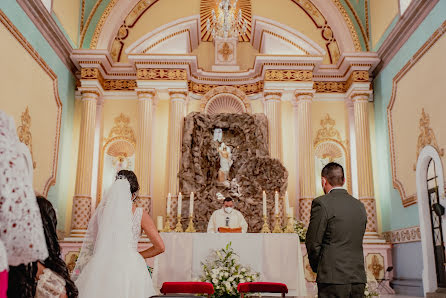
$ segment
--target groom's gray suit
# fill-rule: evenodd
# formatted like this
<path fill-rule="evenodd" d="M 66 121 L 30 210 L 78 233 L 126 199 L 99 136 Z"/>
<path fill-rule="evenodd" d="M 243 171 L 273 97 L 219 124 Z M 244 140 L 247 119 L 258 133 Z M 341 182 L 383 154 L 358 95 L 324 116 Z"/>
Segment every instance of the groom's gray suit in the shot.
<path fill-rule="evenodd" d="M 366 228 L 367 218 L 365 207 L 361 202 L 350 195 L 345 189 L 335 188 L 325 195 L 317 198 L 312 202 L 311 217 L 306 237 L 306 246 L 311 267 L 316 274 L 319 292 L 319 297 L 363 297 L 366 275 L 364 266 L 363 239 Z"/>

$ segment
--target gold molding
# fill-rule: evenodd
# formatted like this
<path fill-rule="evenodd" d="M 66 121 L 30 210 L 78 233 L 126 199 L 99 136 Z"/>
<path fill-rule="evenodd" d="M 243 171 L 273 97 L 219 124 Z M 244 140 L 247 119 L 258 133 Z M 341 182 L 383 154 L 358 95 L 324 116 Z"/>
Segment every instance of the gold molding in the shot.
<path fill-rule="evenodd" d="M 48 75 L 53 81 L 53 92 L 57 107 L 56 128 L 56 133 L 54 145 L 53 150 L 53 161 L 51 175 L 46 182 L 44 186 L 43 193 L 44 196 L 47 196 L 50 187 L 55 184 L 58 166 L 59 146 L 60 138 L 60 134 L 62 111 L 62 103 L 59 96 L 58 89 L 58 80 L 57 76 L 54 72 L 48 65 L 45 61 L 20 32 L 9 19 L 4 12 L 0 8 L 0 21 L 6 28 L 22 46 L 30 55 L 42 68 Z"/>
<path fill-rule="evenodd" d="M 278 69 L 276 70 L 268 70 L 265 72 L 264 79 L 266 81 L 312 81 L 313 77 L 313 75 L 312 71 L 306 70 L 284 70 Z"/>
<path fill-rule="evenodd" d="M 368 51 L 370 50 L 369 45 L 369 40 L 368 35 L 367 35 L 359 17 L 358 16 L 355 10 L 351 4 L 349 0 L 345 0 L 350 10 L 351 10 L 356 21 L 359 26 L 360 30 L 365 42 L 367 52 Z M 368 19 L 366 15 L 366 17 L 368 23 Z"/>
<path fill-rule="evenodd" d="M 406 207 L 417 203 L 417 199 L 416 194 L 407 194 L 402 183 L 398 178 L 396 166 L 396 159 L 394 135 L 394 127 L 392 117 L 392 112 L 394 104 L 395 104 L 397 87 L 398 83 L 424 55 L 446 32 L 446 20 L 439 27 L 408 61 L 393 78 L 392 83 L 392 91 L 390 100 L 387 109 L 387 119 L 389 131 L 390 154 L 391 158 L 392 178 L 393 186 L 400 194 L 403 206 Z"/>
<path fill-rule="evenodd" d="M 83 29 L 84 20 L 85 8 L 85 4 L 86 0 L 82 0 L 81 3 L 81 11 L 80 26 L 80 30 L 82 33 Z M 80 46 L 81 47 L 82 47 L 81 43 Z"/>
<path fill-rule="evenodd" d="M 346 82 L 346 90 L 348 90 L 352 84 L 352 83 L 357 82 L 369 82 L 370 77 L 369 76 L 369 72 L 367 71 L 353 71 L 349 77 Z"/>
<path fill-rule="evenodd" d="M 126 114 L 121 113 L 119 116 L 115 117 L 114 122 L 114 126 L 112 127 L 106 140 L 106 144 L 108 144 L 113 140 L 120 139 L 124 139 L 130 141 L 131 144 L 134 145 L 136 144 L 136 140 L 135 133 L 132 127 L 129 126 L 130 122 L 130 117 L 125 115 Z"/>
<path fill-rule="evenodd" d="M 416 158 L 415 160 L 417 161 L 420 153 L 423 148 L 428 145 L 432 146 L 438 153 L 442 158 L 444 155 L 444 149 L 439 147 L 433 130 L 430 126 L 430 118 L 429 114 L 425 112 L 423 107 L 421 115 L 419 122 L 419 129 L 420 131 L 417 142 Z M 415 161 L 413 168 L 414 171 L 416 171 L 416 163 Z"/>
<path fill-rule="evenodd" d="M 222 93 L 228 93 L 233 95 L 239 98 L 243 103 L 247 112 L 251 112 L 251 106 L 249 100 L 244 92 L 238 88 L 234 86 L 218 86 L 214 88 L 213 88 L 204 95 L 201 99 L 201 101 L 200 106 L 202 111 L 204 111 L 208 102 L 214 97 Z"/>
<path fill-rule="evenodd" d="M 17 134 L 19 138 L 20 142 L 24 143 L 29 149 L 34 169 L 36 168 L 36 163 L 33 154 L 32 144 L 31 123 L 31 117 L 29 113 L 29 110 L 28 105 L 23 113 L 22 112 L 21 119 L 21 124 L 17 129 Z"/>
<path fill-rule="evenodd" d="M 91 49 L 95 49 L 97 45 L 98 39 L 104 25 L 108 17 L 113 9 L 115 5 L 119 0 L 111 0 L 104 11 L 102 15 L 95 28 L 95 30 L 91 41 L 90 46 Z M 102 0 L 97 1 L 101 3 Z"/>
<path fill-rule="evenodd" d="M 313 83 L 313 89 L 315 89 L 317 93 L 345 93 L 348 89 L 346 88 L 347 84 L 346 82 L 326 81 L 318 81 Z"/>
<path fill-rule="evenodd" d="M 263 91 L 264 83 L 263 81 L 259 81 L 255 83 L 254 83 L 238 85 L 231 85 L 231 86 L 239 89 L 247 95 L 249 95 L 259 93 Z M 190 91 L 197 94 L 204 94 L 208 92 L 212 89 L 220 86 L 222 85 L 197 83 L 192 81 L 189 81 L 188 86 L 189 91 Z"/>
<path fill-rule="evenodd" d="M 315 153 L 318 146 L 322 144 L 327 142 L 331 142 L 335 143 L 339 145 L 343 151 L 345 155 L 345 174 L 347 178 L 347 188 L 351 193 L 352 189 L 351 169 L 350 158 L 350 149 L 348 145 L 350 141 L 346 140 L 343 140 L 341 136 L 339 130 L 335 129 L 336 121 L 327 113 L 325 117 L 321 119 L 320 123 L 321 127 L 317 132 L 313 144 Z"/>
<path fill-rule="evenodd" d="M 339 0 L 332 0 L 340 12 L 344 19 L 350 32 L 352 38 L 354 43 L 355 51 L 362 51 L 361 46 L 358 35 L 350 18 L 344 7 L 342 5 Z"/>
<path fill-rule="evenodd" d="M 275 97 L 279 97 L 279 101 L 282 96 L 282 92 L 278 91 L 264 91 L 263 97 L 264 97 L 266 101 L 266 97 L 271 97 L 269 96 Z"/>
<path fill-rule="evenodd" d="M 89 15 L 85 24 L 82 29 L 81 33 L 81 37 L 79 47 L 82 48 L 82 47 L 86 33 L 93 17 L 97 10 L 99 6 L 102 2 L 104 0 L 98 0 L 95 4 Z"/>
<path fill-rule="evenodd" d="M 137 78 L 141 80 L 187 80 L 187 71 L 184 69 L 156 69 L 150 68 L 152 69 L 138 69 L 137 72 Z"/>
<path fill-rule="evenodd" d="M 110 90 L 129 91 L 135 90 L 137 88 L 137 84 L 136 80 L 129 79 L 125 79 L 121 80 L 119 79 L 115 79 L 117 80 L 104 80 L 104 87 L 103 85 L 104 90 L 108 91 Z"/>
<path fill-rule="evenodd" d="M 101 86 L 104 88 L 105 84 L 105 81 L 99 69 L 97 68 L 82 68 L 81 71 L 81 79 L 86 80 L 98 80 Z"/>

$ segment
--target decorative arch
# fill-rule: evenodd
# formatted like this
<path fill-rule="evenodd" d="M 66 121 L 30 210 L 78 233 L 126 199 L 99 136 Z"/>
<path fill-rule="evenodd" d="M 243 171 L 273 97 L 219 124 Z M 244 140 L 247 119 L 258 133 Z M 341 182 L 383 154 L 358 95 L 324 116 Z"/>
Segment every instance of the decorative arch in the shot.
<path fill-rule="evenodd" d="M 209 91 L 202 97 L 201 102 L 201 108 L 203 112 L 207 114 L 230 113 L 251 113 L 251 106 L 248 99 L 246 94 L 242 91 L 235 87 L 231 86 L 220 86 L 214 88 Z"/>
<path fill-rule="evenodd" d="M 131 13 L 133 19 L 136 20 L 146 12 L 157 0 L 132 0 L 126 1 L 110 0 L 107 6 L 100 16 L 99 21 L 95 24 L 91 23 L 92 19 L 92 15 L 89 16 L 85 25 L 81 33 L 81 44 L 92 49 L 111 49 L 112 44 L 116 37 L 123 36 L 122 34 L 129 25 L 125 20 Z M 338 0 L 327 1 L 325 0 L 289 0 L 294 2 L 298 5 L 310 16 L 320 15 L 324 20 L 326 25 L 328 24 L 337 40 L 339 45 L 340 52 L 346 52 L 361 51 L 361 46 L 358 35 L 351 19 L 342 3 Z M 85 38 L 88 32 L 94 31 L 89 45 L 84 44 Z M 96 14 L 97 5 L 91 14 Z M 324 30 L 328 27 L 323 25 L 320 28 Z M 324 33 L 329 37 L 328 31 Z M 98 3 L 103 1 L 99 0 Z"/>
<path fill-rule="evenodd" d="M 347 189 L 351 194 L 352 190 L 352 185 L 351 170 L 350 157 L 348 143 L 346 140 L 342 140 L 340 133 L 335 127 L 336 123 L 334 119 L 332 119 L 328 113 L 326 116 L 320 120 L 321 128 L 317 132 L 314 144 L 315 164 L 318 160 L 326 159 L 330 162 L 337 161 L 344 165 L 345 175 Z M 320 172 L 316 172 L 316 176 L 319 178 Z"/>
<path fill-rule="evenodd" d="M 437 169 L 438 181 L 439 203 L 444 206 L 446 205 L 445 195 L 443 166 L 441 160 L 439 152 L 431 145 L 427 145 L 420 151 L 416 166 L 416 183 L 421 237 L 423 264 L 423 274 L 422 278 L 423 282 L 423 289 L 425 293 L 430 292 L 435 292 L 438 287 L 437 283 L 433 244 L 431 223 L 430 218 L 430 208 L 428 200 L 428 189 L 426 183 L 429 163 L 432 159 Z M 446 215 L 441 216 L 442 225 L 446 226 Z M 444 228 L 443 231 L 443 239 L 446 239 L 446 233 Z"/>

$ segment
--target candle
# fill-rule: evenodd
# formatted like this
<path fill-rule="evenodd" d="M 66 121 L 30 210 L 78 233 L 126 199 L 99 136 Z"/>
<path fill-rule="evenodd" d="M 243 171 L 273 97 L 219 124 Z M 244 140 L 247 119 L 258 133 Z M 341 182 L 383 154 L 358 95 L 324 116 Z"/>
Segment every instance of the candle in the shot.
<path fill-rule="evenodd" d="M 190 199 L 189 212 L 189 216 L 191 217 L 193 216 L 194 204 L 194 194 L 195 193 L 191 192 Z"/>
<path fill-rule="evenodd" d="M 278 215 L 279 213 L 279 205 L 278 207 L 279 203 L 278 201 L 279 197 L 277 190 L 275 193 L 275 215 Z"/>
<path fill-rule="evenodd" d="M 178 196 L 178 202 L 177 213 L 177 217 L 181 217 L 182 201 L 182 196 L 181 191 Z"/>
<path fill-rule="evenodd" d="M 266 194 L 264 190 L 263 193 L 263 216 L 266 217 L 267 215 L 267 209 Z"/>
<path fill-rule="evenodd" d="M 168 193 L 167 204 L 167 216 L 170 216 L 171 208 L 171 195 L 172 194 Z"/>
<path fill-rule="evenodd" d="M 164 230 L 163 229 L 163 216 L 157 216 L 157 227 L 158 231 Z"/>
<path fill-rule="evenodd" d="M 285 199 L 285 203 L 284 201 L 287 216 L 290 217 L 291 217 L 290 211 L 290 207 L 289 202 L 288 192 L 286 190 Z"/>

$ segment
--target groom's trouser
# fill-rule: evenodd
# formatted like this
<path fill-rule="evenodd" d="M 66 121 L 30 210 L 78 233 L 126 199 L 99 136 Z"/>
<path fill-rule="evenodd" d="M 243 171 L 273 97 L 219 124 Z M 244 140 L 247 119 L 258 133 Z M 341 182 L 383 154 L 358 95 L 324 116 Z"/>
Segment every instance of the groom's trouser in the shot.
<path fill-rule="evenodd" d="M 330 284 L 318 283 L 318 297 L 321 298 L 360 298 L 364 297 L 365 285 L 366 284 Z"/>

